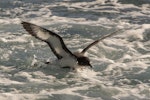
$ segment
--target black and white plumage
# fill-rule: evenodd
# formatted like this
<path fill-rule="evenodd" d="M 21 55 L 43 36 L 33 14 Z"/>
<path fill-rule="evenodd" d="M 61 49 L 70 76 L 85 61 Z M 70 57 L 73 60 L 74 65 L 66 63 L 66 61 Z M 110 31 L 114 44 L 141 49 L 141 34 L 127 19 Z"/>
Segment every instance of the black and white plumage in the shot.
<path fill-rule="evenodd" d="M 36 25 L 28 22 L 22 22 L 22 24 L 24 28 L 28 33 L 37 38 L 40 40 L 41 40 L 47 43 L 51 49 L 52 51 L 58 59 L 58 62 L 61 67 L 67 67 L 74 68 L 78 66 L 88 66 L 92 67 L 90 63 L 90 61 L 88 57 L 84 56 L 85 52 L 91 47 L 96 44 L 100 41 L 112 35 L 117 32 L 114 32 L 110 34 L 106 35 L 95 41 L 89 45 L 84 49 L 80 52 L 72 53 L 66 46 L 62 38 L 57 34 L 51 31 Z"/>

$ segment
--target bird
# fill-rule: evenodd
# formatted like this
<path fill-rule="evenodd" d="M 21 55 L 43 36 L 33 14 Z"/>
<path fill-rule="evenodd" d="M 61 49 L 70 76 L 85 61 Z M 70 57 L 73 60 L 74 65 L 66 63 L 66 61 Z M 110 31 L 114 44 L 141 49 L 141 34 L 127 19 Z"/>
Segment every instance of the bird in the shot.
<path fill-rule="evenodd" d="M 89 57 L 85 56 L 85 52 L 87 52 L 87 50 L 102 40 L 113 35 L 119 31 L 121 30 L 118 30 L 109 34 L 103 36 L 90 44 L 80 52 L 74 52 L 74 53 L 69 50 L 65 44 L 61 36 L 47 29 L 42 27 L 29 22 L 23 21 L 21 23 L 23 27 L 29 34 L 42 41 L 46 43 L 47 43 L 51 50 L 54 54 L 56 56 L 58 63 L 56 63 L 62 67 L 60 68 L 69 68 L 74 69 L 78 67 L 79 66 L 90 66 L 88 67 L 93 68 L 93 66 L 91 65 Z M 50 62 L 45 63 L 47 64 Z"/>

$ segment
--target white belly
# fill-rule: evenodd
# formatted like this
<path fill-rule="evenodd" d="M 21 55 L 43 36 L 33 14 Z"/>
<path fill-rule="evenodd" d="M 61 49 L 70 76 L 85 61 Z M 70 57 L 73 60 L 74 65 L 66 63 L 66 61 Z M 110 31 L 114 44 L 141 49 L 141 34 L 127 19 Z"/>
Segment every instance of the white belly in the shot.
<path fill-rule="evenodd" d="M 67 58 L 63 58 L 58 61 L 60 62 L 58 62 L 61 67 L 68 67 L 75 68 L 77 66 L 77 62 L 76 59 L 75 59 L 71 57 L 65 57 Z"/>

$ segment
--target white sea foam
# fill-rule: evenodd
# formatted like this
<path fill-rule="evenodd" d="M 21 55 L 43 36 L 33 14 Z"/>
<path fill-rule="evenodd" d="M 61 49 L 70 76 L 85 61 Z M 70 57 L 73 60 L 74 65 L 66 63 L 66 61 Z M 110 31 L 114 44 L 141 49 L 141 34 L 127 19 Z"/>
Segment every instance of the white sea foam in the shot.
<path fill-rule="evenodd" d="M 85 1 L 67 0 L 56 0 L 58 1 L 40 0 L 35 1 L 27 0 L 23 1 L 9 0 L 0 0 L 0 50 L 0 100 L 35 100 L 39 99 L 60 100 L 133 100 L 149 100 L 150 96 L 150 73 L 150 33 L 150 20 L 149 16 L 150 10 L 149 5 L 149 1 L 139 0 L 139 2 L 133 1 L 132 3 L 128 0 L 125 2 L 121 0 L 98 0 L 93 1 L 89 0 Z M 93 66 L 93 69 L 86 68 L 75 71 L 67 69 L 63 69 L 55 65 L 45 65 L 44 62 L 46 59 L 55 60 L 54 55 L 46 44 L 30 36 L 21 26 L 21 21 L 28 21 L 54 31 L 62 36 L 69 49 L 73 51 L 80 51 L 89 44 L 103 35 L 119 29 L 123 29 L 115 35 L 100 42 L 87 51 L 85 55 L 89 57 Z"/>

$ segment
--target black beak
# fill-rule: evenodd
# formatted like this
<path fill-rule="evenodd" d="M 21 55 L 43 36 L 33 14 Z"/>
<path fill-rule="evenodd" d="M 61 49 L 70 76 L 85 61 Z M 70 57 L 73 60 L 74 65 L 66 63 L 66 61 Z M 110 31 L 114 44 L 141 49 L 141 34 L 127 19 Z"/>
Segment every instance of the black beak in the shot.
<path fill-rule="evenodd" d="M 90 68 L 92 68 L 94 67 L 90 64 L 89 63 Z"/>

